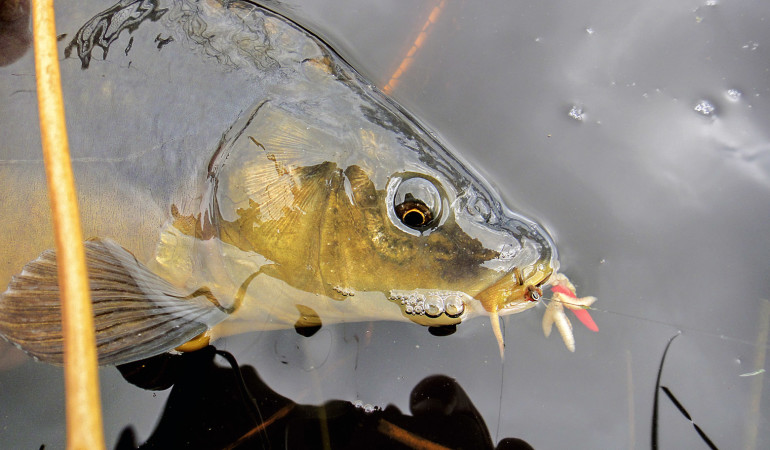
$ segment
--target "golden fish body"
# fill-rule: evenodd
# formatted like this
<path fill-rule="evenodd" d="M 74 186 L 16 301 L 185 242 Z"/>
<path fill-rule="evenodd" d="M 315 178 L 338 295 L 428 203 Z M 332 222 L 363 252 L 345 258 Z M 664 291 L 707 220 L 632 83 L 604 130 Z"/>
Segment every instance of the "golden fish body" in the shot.
<path fill-rule="evenodd" d="M 171 2 L 162 19 L 201 56 L 259 69 L 259 93 L 226 130 L 199 175 L 193 194 L 168 206 L 166 223 L 154 235 L 160 237 L 152 258 L 136 258 L 114 241 L 99 239 L 86 243 L 96 316 L 97 338 L 101 364 L 119 364 L 168 351 L 207 329 L 218 335 L 254 330 L 366 320 L 405 320 L 428 326 L 452 326 L 476 315 L 498 316 L 522 311 L 535 305 L 551 275 L 559 268 L 556 251 L 550 236 L 533 221 L 506 208 L 489 186 L 398 104 L 370 84 L 321 39 L 281 15 L 254 5 L 229 2 L 226 6 L 205 2 L 193 9 L 190 2 Z M 54 253 L 49 251 L 24 267 L 0 300 L 0 334 L 43 361 L 61 362 L 61 345 Z M 200 40 L 199 30 L 238 30 L 237 45 L 229 47 L 215 38 Z"/>

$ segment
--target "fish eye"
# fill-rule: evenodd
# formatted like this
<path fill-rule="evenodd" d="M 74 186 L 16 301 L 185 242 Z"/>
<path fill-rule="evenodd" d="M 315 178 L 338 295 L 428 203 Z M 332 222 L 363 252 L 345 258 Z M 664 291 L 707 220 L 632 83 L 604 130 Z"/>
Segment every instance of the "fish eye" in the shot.
<path fill-rule="evenodd" d="M 407 227 L 417 230 L 422 230 L 435 224 L 440 214 L 442 200 L 441 195 L 436 185 L 427 179 L 420 177 L 413 177 L 402 180 L 395 191 L 393 202 L 394 212 L 399 221 Z"/>
<path fill-rule="evenodd" d="M 403 224 L 413 228 L 420 228 L 425 226 L 433 220 L 433 215 L 431 211 L 425 203 L 415 198 L 411 193 L 407 193 L 405 197 L 405 201 L 395 206 L 396 214 Z"/>

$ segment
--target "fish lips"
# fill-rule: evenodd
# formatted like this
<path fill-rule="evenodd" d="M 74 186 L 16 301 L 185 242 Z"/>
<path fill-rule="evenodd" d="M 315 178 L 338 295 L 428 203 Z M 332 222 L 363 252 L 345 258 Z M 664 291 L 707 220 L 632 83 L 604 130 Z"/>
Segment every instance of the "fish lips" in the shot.
<path fill-rule="evenodd" d="M 555 271 L 548 263 L 541 262 L 522 270 L 516 267 L 490 286 L 475 296 L 475 299 L 479 301 L 486 312 L 504 315 L 517 313 L 535 306 L 542 295 L 542 288 L 548 281 L 550 277 Z"/>
<path fill-rule="evenodd" d="M 546 285 L 551 275 L 557 272 L 559 265 L 556 248 L 552 238 L 542 226 L 524 217 L 510 211 L 505 211 L 500 214 L 503 219 L 496 225 L 487 225 L 506 236 L 507 243 L 502 246 L 496 259 L 488 261 L 485 266 L 504 274 L 490 285 L 474 296 L 488 313 L 513 314 L 533 307 L 542 296 L 542 287 Z"/>

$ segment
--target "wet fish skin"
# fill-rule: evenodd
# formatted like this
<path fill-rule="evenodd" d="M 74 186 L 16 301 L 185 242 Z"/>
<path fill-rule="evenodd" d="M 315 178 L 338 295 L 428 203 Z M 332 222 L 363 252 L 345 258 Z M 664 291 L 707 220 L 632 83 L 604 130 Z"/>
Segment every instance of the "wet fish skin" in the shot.
<path fill-rule="evenodd" d="M 550 236 L 533 221 L 506 208 L 491 188 L 408 112 L 369 83 L 320 38 L 275 12 L 242 2 L 153 2 L 122 0 L 115 12 L 144 5 L 143 16 L 164 22 L 175 42 L 190 46 L 192 55 L 253 73 L 261 89 L 251 108 L 242 112 L 224 134 L 190 198 L 201 201 L 168 205 L 168 222 L 161 231 L 154 259 L 143 264 L 115 242 L 101 238 L 86 243 L 94 300 L 100 364 L 119 364 L 169 351 L 210 327 L 220 336 L 236 332 L 295 326 L 301 311 L 313 311 L 324 324 L 360 320 L 407 320 L 428 326 L 454 325 L 476 315 L 500 315 L 523 311 L 535 305 L 529 292 L 546 284 L 559 265 Z M 0 334 L 44 362 L 61 363 L 61 343 L 54 253 L 47 251 L 15 277 L 0 300 Z M 408 193 L 430 211 L 430 222 L 413 227 L 396 212 Z M 220 37 L 238 35 L 235 46 Z M 95 64 L 80 46 L 77 54 Z M 433 315 L 427 308 L 441 305 Z"/>

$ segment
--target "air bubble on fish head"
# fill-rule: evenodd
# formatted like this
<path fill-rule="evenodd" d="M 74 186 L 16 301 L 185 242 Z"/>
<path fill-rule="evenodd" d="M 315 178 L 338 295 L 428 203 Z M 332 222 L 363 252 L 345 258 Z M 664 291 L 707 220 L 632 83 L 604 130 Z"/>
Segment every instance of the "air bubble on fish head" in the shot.
<path fill-rule="evenodd" d="M 401 307 L 404 315 L 414 322 L 427 326 L 439 326 L 454 325 L 479 314 L 483 311 L 473 305 L 476 300 L 462 292 L 424 289 L 417 289 L 409 291 L 392 290 L 387 298 Z"/>
<path fill-rule="evenodd" d="M 444 301 L 439 295 L 431 294 L 433 295 L 428 295 L 424 303 L 424 310 L 427 316 L 435 318 L 440 316 L 444 311 Z"/>
<path fill-rule="evenodd" d="M 465 309 L 464 303 L 457 295 L 451 295 L 446 298 L 445 304 L 445 308 L 446 314 L 450 317 L 458 317 L 462 315 Z"/>

